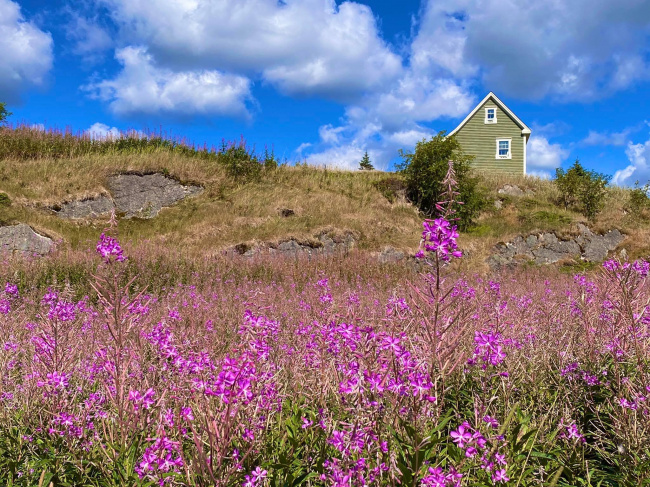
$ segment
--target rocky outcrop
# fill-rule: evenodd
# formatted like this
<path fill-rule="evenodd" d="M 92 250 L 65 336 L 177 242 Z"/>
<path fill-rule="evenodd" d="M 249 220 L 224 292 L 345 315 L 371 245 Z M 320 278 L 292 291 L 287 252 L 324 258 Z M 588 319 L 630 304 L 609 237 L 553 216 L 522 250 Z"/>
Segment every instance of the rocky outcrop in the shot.
<path fill-rule="evenodd" d="M 535 194 L 530 190 L 525 191 L 515 185 L 506 184 L 498 190 L 498 194 L 506 196 L 513 196 L 517 197 L 521 196 L 525 196 Z"/>
<path fill-rule="evenodd" d="M 81 219 L 96 218 L 108 215 L 113 211 L 114 207 L 113 201 L 110 197 L 103 195 L 97 196 L 99 197 L 67 202 L 57 207 L 52 208 L 60 218 L 69 219 Z"/>
<path fill-rule="evenodd" d="M 511 242 L 497 244 L 495 254 L 489 257 L 488 264 L 493 268 L 510 267 L 521 261 L 531 261 L 539 265 L 543 265 L 555 263 L 565 259 L 576 258 L 591 262 L 599 262 L 606 259 L 609 252 L 614 250 L 625 239 L 619 230 L 612 230 L 603 235 L 595 234 L 586 225 L 578 224 L 579 236 L 569 239 L 561 239 L 554 233 L 542 233 L 525 237 L 519 236 Z"/>
<path fill-rule="evenodd" d="M 147 175 L 133 174 L 122 174 L 109 177 L 108 184 L 117 211 L 124 214 L 125 218 L 154 218 L 163 207 L 170 206 L 182 199 L 200 194 L 204 189 L 199 186 L 184 186 L 177 181 L 162 174 L 156 173 Z"/>
<path fill-rule="evenodd" d="M 49 238 L 38 234 L 28 225 L 22 223 L 20 224 L 0 227 L 0 252 L 20 252 L 27 255 L 34 254 L 41 255 L 45 255 L 52 249 L 53 241 Z"/>
<path fill-rule="evenodd" d="M 276 242 L 248 243 L 242 243 L 234 246 L 226 250 L 226 254 L 250 257 L 261 254 L 272 254 L 286 256 L 311 255 L 330 255 L 348 251 L 354 247 L 356 243 L 356 238 L 353 232 L 346 231 L 340 234 L 325 231 L 318 234 L 313 239 L 303 240 L 292 238 Z"/>

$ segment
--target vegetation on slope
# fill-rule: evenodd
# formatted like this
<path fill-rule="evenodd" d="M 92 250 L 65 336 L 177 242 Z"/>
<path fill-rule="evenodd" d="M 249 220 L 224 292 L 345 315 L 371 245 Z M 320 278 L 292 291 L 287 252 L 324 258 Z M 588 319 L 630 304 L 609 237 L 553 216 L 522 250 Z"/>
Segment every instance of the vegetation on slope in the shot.
<path fill-rule="evenodd" d="M 162 211 L 158 217 L 150 220 L 122 220 L 118 227 L 123 240 L 185 250 L 188 254 L 214 255 L 226 248 L 243 242 L 280 240 L 292 237 L 305 240 L 324 229 L 336 232 L 351 231 L 356 235 L 359 249 L 377 251 L 387 246 L 414 252 L 418 245 L 423 215 L 405 200 L 410 173 L 385 173 L 378 171 L 345 171 L 299 165 L 291 166 L 280 164 L 268 150 L 259 156 L 242 141 L 216 148 L 194 147 L 183 140 L 175 141 L 156 136 L 97 141 L 87 136 L 17 127 L 0 129 L 0 220 L 3 224 L 25 222 L 47 235 L 65 240 L 74 248 L 85 248 L 105 225 L 105 221 L 76 222 L 58 219 L 48 208 L 66 201 L 89 198 L 106 192 L 106 176 L 122 172 L 163 173 L 186 183 L 198 183 L 205 187 L 204 194 Z M 632 191 L 612 186 L 605 187 L 603 210 L 590 220 L 580 212 L 580 208 L 565 205 L 555 182 L 532 177 L 516 177 L 499 174 L 480 174 L 477 192 L 481 195 L 480 212 L 461 237 L 461 246 L 470 253 L 464 264 L 472 268 L 482 264 L 496 242 L 509 240 L 518 235 L 546 231 L 567 235 L 574 231 L 576 222 L 587 223 L 598 232 L 617 228 L 630 237 L 623 245 L 633 258 L 648 253 L 649 226 L 647 197 L 641 188 Z M 507 184 L 516 185 L 526 193 L 521 196 L 506 196 L 497 192 Z M 290 208 L 296 213 L 288 218 L 281 215 L 281 208 Z"/>

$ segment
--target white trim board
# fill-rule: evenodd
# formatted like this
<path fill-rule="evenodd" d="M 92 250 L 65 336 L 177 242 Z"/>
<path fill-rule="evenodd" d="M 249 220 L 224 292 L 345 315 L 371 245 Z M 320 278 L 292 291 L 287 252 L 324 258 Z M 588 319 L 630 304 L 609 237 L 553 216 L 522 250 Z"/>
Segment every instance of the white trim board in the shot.
<path fill-rule="evenodd" d="M 451 133 L 446 136 L 451 136 L 458 132 L 478 111 L 489 99 L 492 99 L 496 105 L 500 108 L 522 129 L 522 135 L 527 139 L 531 132 L 531 131 L 509 108 L 492 92 L 490 92 Z"/>

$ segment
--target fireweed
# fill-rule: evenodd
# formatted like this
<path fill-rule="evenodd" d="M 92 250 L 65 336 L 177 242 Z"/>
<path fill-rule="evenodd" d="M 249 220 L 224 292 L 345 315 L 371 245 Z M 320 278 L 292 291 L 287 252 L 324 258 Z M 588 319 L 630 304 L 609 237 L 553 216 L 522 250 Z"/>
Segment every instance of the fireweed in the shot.
<path fill-rule="evenodd" d="M 39 295 L 8 280 L 0 292 L 0 478 L 2 485 L 184 485 L 213 486 L 320 485 L 338 486 L 393 485 L 453 486 L 460 485 L 570 485 L 635 485 L 648 479 L 650 426 L 648 355 L 650 343 L 649 263 L 608 261 L 594 274 L 534 281 L 524 272 L 487 278 L 454 275 L 442 256 L 454 257 L 452 247 L 426 249 L 440 258 L 419 280 L 388 288 L 360 280 L 351 285 L 317 272 L 305 286 L 288 278 L 281 283 L 237 282 L 226 277 L 175 286 L 155 295 L 136 287 L 126 272 L 129 261 L 116 238 L 103 234 L 99 242 L 89 296 L 73 301 L 74 289 L 63 286 Z"/>

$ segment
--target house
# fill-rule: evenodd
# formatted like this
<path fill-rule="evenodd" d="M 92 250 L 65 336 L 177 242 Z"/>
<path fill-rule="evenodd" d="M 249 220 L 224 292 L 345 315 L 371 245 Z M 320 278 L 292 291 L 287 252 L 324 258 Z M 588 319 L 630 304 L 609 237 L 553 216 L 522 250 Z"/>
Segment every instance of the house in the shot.
<path fill-rule="evenodd" d="M 475 157 L 473 164 L 478 169 L 491 171 L 496 170 L 507 172 L 513 174 L 526 174 L 526 147 L 531 131 L 494 93 L 490 92 L 448 136 L 454 135 L 465 153 Z"/>

